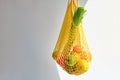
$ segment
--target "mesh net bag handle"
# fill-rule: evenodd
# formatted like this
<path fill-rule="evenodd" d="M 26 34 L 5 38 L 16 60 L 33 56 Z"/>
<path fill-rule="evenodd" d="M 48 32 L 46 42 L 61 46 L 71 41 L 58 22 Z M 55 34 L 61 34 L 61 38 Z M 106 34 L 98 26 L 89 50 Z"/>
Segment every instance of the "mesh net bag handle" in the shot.
<path fill-rule="evenodd" d="M 75 20 L 79 17 L 77 16 L 77 17 L 75 16 L 81 14 L 83 13 L 79 11 L 85 10 L 84 9 L 80 7 L 79 0 L 68 0 L 68 4 L 65 16 L 63 22 L 61 30 L 55 47 L 52 55 L 53 58 L 63 69 L 64 70 L 68 73 L 70 74 L 79 75 L 85 73 L 89 68 L 89 62 L 90 62 L 92 57 L 88 46 L 87 40 L 86 40 L 82 24 L 82 22 L 79 22 L 81 23 L 77 25 L 78 19 L 77 21 Z M 80 17 L 81 19 L 81 16 Z"/>
<path fill-rule="evenodd" d="M 64 18 L 61 30 L 60 29 L 60 33 L 55 47 L 53 54 L 53 58 L 56 59 L 58 55 L 59 57 L 62 53 L 66 43 L 67 43 L 67 39 L 69 35 L 69 33 L 71 26 L 70 27 L 71 23 L 71 22 L 73 15 L 73 10 L 75 7 L 75 5 L 74 0 L 68 0 L 68 4 L 65 16 L 64 17 Z"/>

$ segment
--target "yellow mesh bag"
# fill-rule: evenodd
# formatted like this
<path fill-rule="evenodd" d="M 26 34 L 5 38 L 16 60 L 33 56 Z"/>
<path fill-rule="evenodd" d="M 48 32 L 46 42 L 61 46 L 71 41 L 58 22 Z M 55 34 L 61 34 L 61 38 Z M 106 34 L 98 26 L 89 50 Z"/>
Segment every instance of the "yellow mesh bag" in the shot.
<path fill-rule="evenodd" d="M 84 16 L 85 11 L 84 8 L 80 7 L 78 3 L 80 2 L 77 0 L 75 3 L 75 0 L 69 0 L 68 3 L 68 4 L 65 16 L 63 22 L 62 27 L 60 32 L 59 37 L 58 39 L 52 55 L 53 59 L 56 60 L 56 61 L 63 69 L 64 70 L 70 74 L 79 75 L 84 73 L 85 72 L 89 69 L 89 62 L 91 61 L 92 57 L 86 40 L 82 24 L 82 21 L 81 21 Z"/>

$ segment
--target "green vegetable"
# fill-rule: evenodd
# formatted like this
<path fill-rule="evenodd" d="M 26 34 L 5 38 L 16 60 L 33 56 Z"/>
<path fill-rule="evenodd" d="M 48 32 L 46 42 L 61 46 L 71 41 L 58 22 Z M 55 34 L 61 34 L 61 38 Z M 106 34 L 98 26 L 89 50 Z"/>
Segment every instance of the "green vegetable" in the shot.
<path fill-rule="evenodd" d="M 80 25 L 78 24 L 80 24 L 82 20 L 85 15 L 86 10 L 82 7 L 77 7 L 79 8 L 76 8 L 74 13 L 73 20 L 75 25 L 78 26 Z"/>
<path fill-rule="evenodd" d="M 68 55 L 66 59 L 66 61 L 65 61 L 68 66 L 74 66 L 77 62 L 77 58 L 73 55 Z"/>

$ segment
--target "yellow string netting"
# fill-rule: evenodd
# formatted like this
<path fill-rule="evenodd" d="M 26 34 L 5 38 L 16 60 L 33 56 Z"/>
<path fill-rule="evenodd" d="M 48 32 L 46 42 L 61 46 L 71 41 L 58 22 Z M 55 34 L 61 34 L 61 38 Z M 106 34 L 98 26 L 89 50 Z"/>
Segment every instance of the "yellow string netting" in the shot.
<path fill-rule="evenodd" d="M 88 70 L 89 68 L 89 62 L 90 62 L 92 58 L 87 42 L 85 37 L 83 28 L 82 23 L 82 22 L 78 25 L 80 26 L 76 26 L 73 21 L 73 17 L 75 8 L 79 7 L 79 1 L 77 0 L 75 3 L 75 0 L 69 0 L 68 3 L 67 9 L 66 12 L 62 26 L 57 42 L 52 55 L 53 59 L 56 60 L 56 61 L 63 69 L 64 70 L 70 74 L 78 75 L 82 74 Z"/>

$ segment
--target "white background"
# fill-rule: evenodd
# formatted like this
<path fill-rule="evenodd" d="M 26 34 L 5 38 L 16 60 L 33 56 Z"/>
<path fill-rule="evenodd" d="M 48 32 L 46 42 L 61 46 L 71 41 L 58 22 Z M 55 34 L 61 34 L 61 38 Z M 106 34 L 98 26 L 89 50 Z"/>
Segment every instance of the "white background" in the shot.
<path fill-rule="evenodd" d="M 90 70 L 86 73 L 80 76 L 74 77 L 76 76 L 70 76 L 64 72 L 58 67 L 58 73 L 55 63 L 51 57 L 51 55 L 56 43 L 64 16 L 67 5 L 67 0 L 0 0 L 0 80 L 59 80 L 59 76 L 60 74 L 60 80 L 120 80 L 119 73 L 120 75 L 120 35 L 119 37 L 120 31 L 120 8 L 119 10 L 120 4 L 119 6 L 120 1 L 118 0 L 89 0 L 85 8 L 87 9 L 87 15 L 84 19 L 83 21 L 87 39 L 89 44 L 89 46 L 93 55 L 93 61 L 92 59 Z M 59 75 L 58 74 L 59 71 Z"/>
<path fill-rule="evenodd" d="M 120 1 L 118 0 L 88 0 L 88 2 L 86 6 L 85 7 L 87 10 L 87 15 L 84 19 L 83 21 L 84 27 L 86 34 L 87 39 L 93 56 L 93 59 L 91 63 L 90 70 L 86 73 L 80 76 L 72 76 L 67 74 L 61 70 L 62 69 L 58 67 L 61 80 L 120 80 L 120 44 L 120 8 L 119 10 L 120 4 L 119 6 Z"/>

